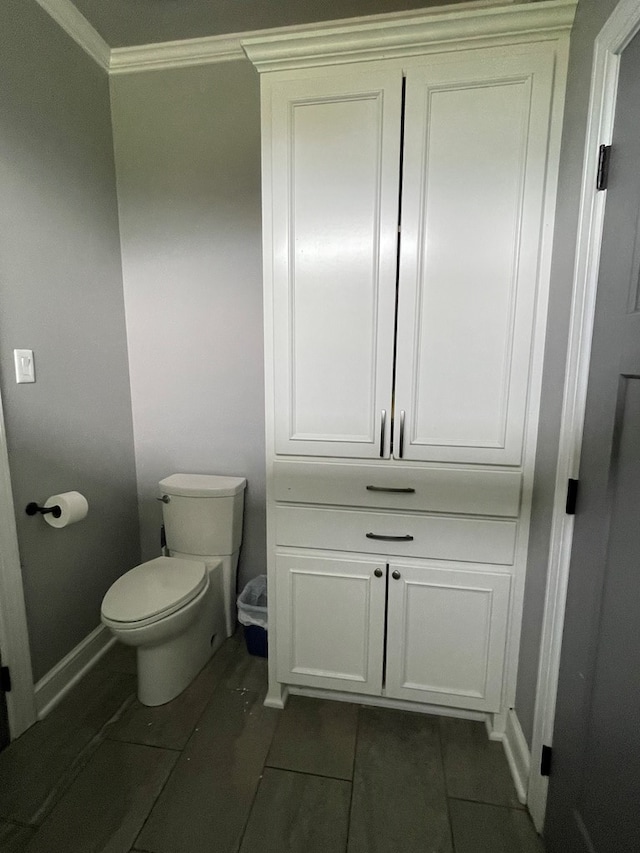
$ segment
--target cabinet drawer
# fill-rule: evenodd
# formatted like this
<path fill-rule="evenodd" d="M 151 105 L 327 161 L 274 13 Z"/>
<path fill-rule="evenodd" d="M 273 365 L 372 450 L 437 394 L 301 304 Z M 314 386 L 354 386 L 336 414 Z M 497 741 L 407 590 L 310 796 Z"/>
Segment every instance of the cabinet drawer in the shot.
<path fill-rule="evenodd" d="M 520 513 L 521 473 L 517 471 L 447 468 L 416 468 L 386 464 L 376 466 L 278 461 L 274 465 L 274 499 L 281 502 L 322 504 L 475 515 L 515 518 Z"/>
<path fill-rule="evenodd" d="M 283 506 L 277 506 L 276 511 L 276 541 L 277 545 L 357 552 L 510 565 L 514 563 L 516 521 L 463 518 L 444 516 L 425 516 L 396 513 Z"/>

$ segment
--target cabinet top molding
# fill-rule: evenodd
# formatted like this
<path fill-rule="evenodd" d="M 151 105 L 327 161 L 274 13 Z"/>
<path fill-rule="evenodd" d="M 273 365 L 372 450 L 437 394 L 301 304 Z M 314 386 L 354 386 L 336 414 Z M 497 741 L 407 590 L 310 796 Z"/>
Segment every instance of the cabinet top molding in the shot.
<path fill-rule="evenodd" d="M 557 38 L 570 32 L 578 0 L 541 0 L 537 2 L 493 6 L 473 4 L 461 7 L 447 6 L 433 7 L 417 14 L 412 12 L 395 13 L 332 23 L 322 26 L 287 28 L 241 39 L 241 44 L 247 56 L 259 72 L 384 59 L 448 50 L 454 43 L 477 47 L 494 44 L 527 41 L 543 38 Z"/>

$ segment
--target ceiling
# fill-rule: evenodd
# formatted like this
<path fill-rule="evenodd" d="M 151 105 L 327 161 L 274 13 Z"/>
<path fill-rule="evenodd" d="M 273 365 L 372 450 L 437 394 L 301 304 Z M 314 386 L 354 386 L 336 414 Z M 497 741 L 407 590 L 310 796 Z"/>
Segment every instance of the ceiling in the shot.
<path fill-rule="evenodd" d="M 73 0 L 73 3 L 111 48 L 122 47 L 242 32 L 361 16 L 446 5 L 459 5 L 467 0 Z M 481 0 L 477 5 L 494 5 L 509 4 L 514 0 Z"/>

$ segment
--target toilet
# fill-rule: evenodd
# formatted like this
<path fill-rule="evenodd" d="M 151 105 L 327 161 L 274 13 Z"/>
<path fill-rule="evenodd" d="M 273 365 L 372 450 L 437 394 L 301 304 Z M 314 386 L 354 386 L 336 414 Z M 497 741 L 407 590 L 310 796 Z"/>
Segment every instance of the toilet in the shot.
<path fill-rule="evenodd" d="M 137 648 L 138 698 L 143 705 L 154 706 L 169 702 L 185 689 L 225 639 L 234 632 L 236 617 L 235 605 L 237 565 L 242 532 L 245 478 L 197 474 L 174 474 L 160 481 L 159 485 L 168 554 L 143 563 L 122 575 L 107 592 L 101 605 L 101 620 L 120 641 Z"/>

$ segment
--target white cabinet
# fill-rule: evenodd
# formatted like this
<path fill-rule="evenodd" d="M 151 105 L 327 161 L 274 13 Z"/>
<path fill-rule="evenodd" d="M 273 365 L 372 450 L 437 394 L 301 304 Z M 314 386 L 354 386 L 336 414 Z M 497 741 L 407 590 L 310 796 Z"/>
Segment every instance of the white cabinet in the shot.
<path fill-rule="evenodd" d="M 538 276 L 549 124 L 554 76 L 553 51 L 545 44 L 445 53 L 417 59 L 403 69 L 381 63 L 274 75 L 264 81 L 270 208 L 276 454 L 357 458 L 390 457 L 418 460 L 512 465 L 521 462 Z"/>
<path fill-rule="evenodd" d="M 281 706 L 287 686 L 338 691 L 504 715 L 514 701 L 525 572 L 566 63 L 575 0 L 430 10 L 247 39 L 242 46 L 261 73 L 268 554 L 271 705 Z"/>
<path fill-rule="evenodd" d="M 483 711 L 499 711 L 508 614 L 510 576 L 480 568 L 471 570 L 439 564 L 358 559 L 344 555 L 320 556 L 302 552 L 277 554 L 278 676 L 283 683 L 390 697 Z"/>

